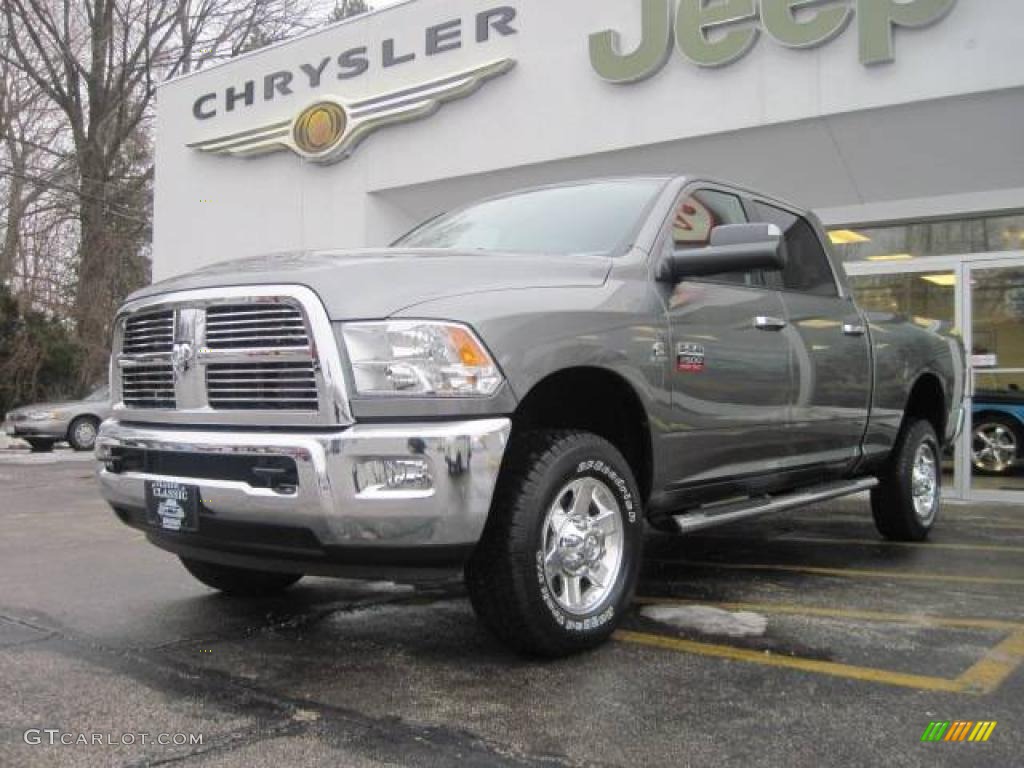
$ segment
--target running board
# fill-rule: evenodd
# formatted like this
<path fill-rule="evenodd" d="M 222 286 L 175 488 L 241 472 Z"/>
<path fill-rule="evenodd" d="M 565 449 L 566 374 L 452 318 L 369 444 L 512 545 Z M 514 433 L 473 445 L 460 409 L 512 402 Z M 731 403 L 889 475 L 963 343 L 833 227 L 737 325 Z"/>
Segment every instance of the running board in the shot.
<path fill-rule="evenodd" d="M 869 490 L 877 486 L 880 482 L 874 476 L 852 480 L 828 483 L 802 489 L 785 495 L 765 496 L 713 507 L 706 507 L 686 513 L 673 516 L 681 533 L 688 533 L 715 526 L 734 522 L 767 514 L 784 511 Z"/>

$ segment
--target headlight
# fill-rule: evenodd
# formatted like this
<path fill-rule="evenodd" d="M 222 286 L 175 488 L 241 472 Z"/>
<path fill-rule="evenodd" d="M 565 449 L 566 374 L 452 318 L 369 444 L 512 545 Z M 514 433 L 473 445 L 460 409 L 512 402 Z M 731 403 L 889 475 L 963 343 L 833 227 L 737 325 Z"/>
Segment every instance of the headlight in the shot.
<path fill-rule="evenodd" d="M 55 420 L 59 418 L 60 416 L 59 412 L 53 411 L 38 411 L 34 410 L 32 411 L 28 411 L 25 415 L 25 419 L 32 421 Z"/>
<path fill-rule="evenodd" d="M 343 325 L 343 336 L 352 367 L 357 393 L 364 395 L 435 396 L 450 397 L 490 396 L 500 387 L 502 378 L 495 363 L 482 344 L 468 328 L 459 324 L 425 321 L 393 321 L 389 322 L 350 323 Z"/>

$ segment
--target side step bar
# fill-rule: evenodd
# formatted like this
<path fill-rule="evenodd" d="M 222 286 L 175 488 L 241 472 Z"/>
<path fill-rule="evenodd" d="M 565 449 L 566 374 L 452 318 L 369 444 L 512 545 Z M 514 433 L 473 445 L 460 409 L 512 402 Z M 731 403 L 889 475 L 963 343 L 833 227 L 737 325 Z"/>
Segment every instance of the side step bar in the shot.
<path fill-rule="evenodd" d="M 734 503 L 702 508 L 673 517 L 681 533 L 689 533 L 711 527 L 772 513 L 784 511 L 832 499 L 869 490 L 880 484 L 876 477 L 867 477 L 858 479 L 828 483 L 802 489 L 788 494 L 773 496 L 763 496 Z"/>

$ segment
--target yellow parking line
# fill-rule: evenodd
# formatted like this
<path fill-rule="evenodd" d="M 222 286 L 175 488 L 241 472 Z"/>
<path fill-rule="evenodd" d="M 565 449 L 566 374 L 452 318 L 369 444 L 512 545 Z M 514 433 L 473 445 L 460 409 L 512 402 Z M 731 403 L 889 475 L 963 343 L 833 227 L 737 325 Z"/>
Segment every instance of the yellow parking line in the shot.
<path fill-rule="evenodd" d="M 1024 546 L 993 545 L 934 542 L 903 542 L 878 539 L 843 538 L 804 536 L 792 537 L 783 535 L 769 538 L 758 538 L 765 543 L 797 543 L 830 544 L 840 545 L 849 544 L 909 548 L 937 549 L 1004 553 L 1024 553 Z M 719 539 L 725 540 L 738 538 L 722 534 L 696 534 L 694 538 Z"/>
<path fill-rule="evenodd" d="M 1024 623 L 993 619 L 947 617 L 916 613 L 897 613 L 852 609 L 815 607 L 784 603 L 762 603 L 706 601 L 681 598 L 644 597 L 636 597 L 635 602 L 643 605 L 672 603 L 676 604 L 713 606 L 728 610 L 775 614 L 798 615 L 815 617 L 911 624 L 928 627 L 962 629 L 977 629 L 1003 631 L 1024 631 Z"/>
<path fill-rule="evenodd" d="M 999 620 L 960 618 L 856 610 L 807 607 L 790 604 L 722 603 L 641 597 L 636 602 L 647 604 L 667 602 L 712 605 L 725 609 L 902 623 L 917 623 L 925 626 L 950 628 L 1012 630 L 1012 634 L 996 646 L 986 651 L 982 658 L 954 679 L 904 673 L 894 671 L 798 657 L 782 656 L 768 652 L 620 629 L 613 636 L 624 642 L 662 649 L 816 673 L 856 680 L 917 689 L 980 695 L 994 693 L 1024 662 L 1024 624 Z"/>
<path fill-rule="evenodd" d="M 692 641 L 671 637 L 617 629 L 613 637 L 623 642 L 674 651 L 754 663 L 767 666 L 786 668 L 869 682 L 880 683 L 916 689 L 959 693 L 964 691 L 964 686 L 957 680 L 903 673 L 826 661 L 777 655 L 768 652 Z"/>
<path fill-rule="evenodd" d="M 1024 630 L 1011 635 L 998 645 L 986 652 L 983 658 L 959 676 L 957 680 L 967 692 L 983 694 L 994 692 L 1014 673 L 1024 660 Z"/>
<path fill-rule="evenodd" d="M 911 572 L 787 565 L 683 560 L 673 560 L 657 559 L 652 562 L 688 567 L 731 570 L 753 570 L 786 572 L 845 577 L 883 578 L 903 580 L 917 580 L 933 582 L 941 582 L 1011 586 L 1024 586 L 1024 579 L 1013 579 L 928 572 Z"/>

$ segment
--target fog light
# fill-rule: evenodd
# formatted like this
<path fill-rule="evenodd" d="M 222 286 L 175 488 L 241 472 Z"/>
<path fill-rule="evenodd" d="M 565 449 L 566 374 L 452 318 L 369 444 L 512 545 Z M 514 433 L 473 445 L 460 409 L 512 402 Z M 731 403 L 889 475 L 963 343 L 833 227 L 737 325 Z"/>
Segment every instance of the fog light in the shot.
<path fill-rule="evenodd" d="M 425 459 L 403 458 L 383 458 L 363 459 L 358 461 L 353 472 L 356 492 L 361 495 L 369 496 L 394 493 L 428 495 L 433 491 L 433 482 L 429 464 Z"/>

